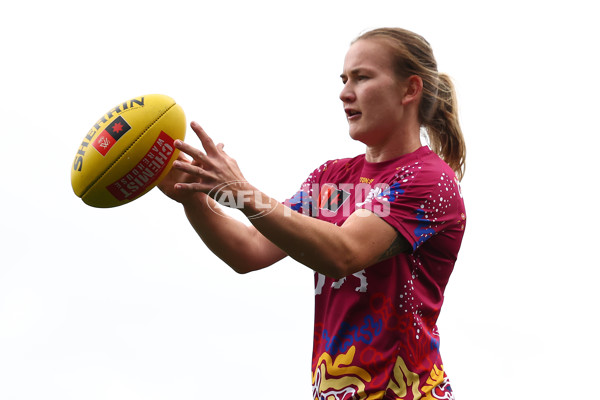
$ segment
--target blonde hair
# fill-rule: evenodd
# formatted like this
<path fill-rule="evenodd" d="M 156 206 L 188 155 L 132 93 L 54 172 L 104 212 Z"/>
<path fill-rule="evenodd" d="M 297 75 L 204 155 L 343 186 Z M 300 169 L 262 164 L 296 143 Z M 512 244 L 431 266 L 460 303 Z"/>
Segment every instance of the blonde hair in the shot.
<path fill-rule="evenodd" d="M 456 95 L 453 82 L 447 74 L 438 72 L 437 65 L 431 46 L 422 36 L 401 28 L 378 28 L 362 34 L 354 41 L 370 39 L 381 39 L 390 47 L 394 61 L 394 70 L 399 78 L 403 79 L 416 74 L 423 80 L 423 92 L 419 108 L 419 122 L 426 129 L 432 150 L 438 154 L 455 172 L 459 180 L 464 176 L 466 152 L 466 147 L 463 135 L 459 123 Z"/>

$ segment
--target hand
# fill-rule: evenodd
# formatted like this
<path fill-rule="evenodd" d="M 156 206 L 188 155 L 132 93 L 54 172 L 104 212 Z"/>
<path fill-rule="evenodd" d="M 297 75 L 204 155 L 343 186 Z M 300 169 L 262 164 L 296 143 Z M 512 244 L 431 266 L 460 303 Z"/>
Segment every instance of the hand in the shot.
<path fill-rule="evenodd" d="M 178 195 L 197 193 L 204 193 L 214 197 L 220 189 L 232 192 L 233 198 L 237 198 L 238 191 L 247 190 L 249 186 L 239 168 L 236 161 L 224 152 L 222 143 L 215 145 L 213 141 L 196 122 L 192 122 L 191 127 L 200 139 L 204 152 L 180 140 L 175 141 L 175 147 L 192 158 L 192 162 L 181 158 L 174 162 L 173 169 L 179 172 L 181 180 L 175 183 L 174 188 Z"/>
<path fill-rule="evenodd" d="M 158 183 L 157 187 L 166 195 L 173 200 L 183 204 L 192 201 L 197 194 L 178 190 L 175 189 L 175 184 L 182 182 L 192 182 L 192 177 L 178 169 L 172 167 L 168 174 Z M 188 160 L 183 153 L 179 153 L 177 161 L 184 163 L 191 163 L 192 161 Z"/>

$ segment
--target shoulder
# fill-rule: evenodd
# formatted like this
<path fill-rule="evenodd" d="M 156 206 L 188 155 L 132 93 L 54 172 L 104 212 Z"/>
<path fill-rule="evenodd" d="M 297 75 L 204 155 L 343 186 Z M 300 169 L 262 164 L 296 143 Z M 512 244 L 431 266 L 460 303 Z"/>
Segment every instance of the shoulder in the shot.
<path fill-rule="evenodd" d="M 349 158 L 344 158 L 332 159 L 322 163 L 319 167 L 314 170 L 309 178 L 313 178 L 312 181 L 319 181 L 328 180 L 345 173 L 356 170 L 358 168 L 362 168 L 365 158 L 364 154 Z"/>
<path fill-rule="evenodd" d="M 445 230 L 455 230 L 461 235 L 464 228 L 465 218 L 465 209 L 459 182 L 454 172 L 436 153 L 425 147 L 412 154 L 412 156 L 399 161 L 393 169 L 396 171 L 388 189 L 382 192 L 377 199 L 382 206 L 384 219 L 397 229 L 412 245 L 414 250 L 431 237 Z"/>
<path fill-rule="evenodd" d="M 393 168 L 394 180 L 406 187 L 414 185 L 423 186 L 440 186 L 441 182 L 445 180 L 451 182 L 457 181 L 454 171 L 434 152 L 428 146 L 424 146 L 407 157 L 398 159 Z"/>
<path fill-rule="evenodd" d="M 380 192 L 381 199 L 394 207 L 400 207 L 411 214 L 420 213 L 429 205 L 432 211 L 451 208 L 461 212 L 464 207 L 459 182 L 453 170 L 435 153 L 425 146 L 415 152 L 395 160 L 389 165 L 381 180 L 385 186 Z"/>

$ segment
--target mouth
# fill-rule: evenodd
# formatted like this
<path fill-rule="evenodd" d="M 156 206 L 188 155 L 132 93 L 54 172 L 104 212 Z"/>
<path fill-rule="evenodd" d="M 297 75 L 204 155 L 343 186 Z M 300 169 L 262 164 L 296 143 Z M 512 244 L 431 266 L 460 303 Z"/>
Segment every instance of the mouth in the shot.
<path fill-rule="evenodd" d="M 344 110 L 347 116 L 348 121 L 349 120 L 353 120 L 359 118 L 362 113 L 354 109 L 349 108 L 345 108 Z"/>

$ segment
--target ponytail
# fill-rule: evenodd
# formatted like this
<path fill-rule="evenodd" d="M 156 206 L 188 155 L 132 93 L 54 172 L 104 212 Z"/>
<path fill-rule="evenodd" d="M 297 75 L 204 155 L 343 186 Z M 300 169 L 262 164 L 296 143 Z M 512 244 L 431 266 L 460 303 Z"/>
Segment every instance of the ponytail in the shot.
<path fill-rule="evenodd" d="M 419 75 L 423 81 L 423 92 L 419 108 L 419 121 L 428 133 L 431 148 L 454 170 L 460 181 L 464 175 L 466 151 L 465 141 L 459 124 L 456 97 L 454 86 L 448 75 L 438 73 L 437 64 L 430 45 L 422 36 L 401 28 L 379 28 L 362 34 L 355 41 L 362 39 L 382 39 L 390 46 L 395 62 L 394 66 L 396 74 L 402 79 L 412 75 Z"/>
<path fill-rule="evenodd" d="M 441 73 L 439 76 L 439 83 L 436 100 L 432 114 L 428 121 L 423 122 L 428 134 L 432 150 L 440 156 L 455 172 L 459 180 L 462 180 L 465 170 L 466 147 L 462 131 L 459 124 L 458 113 L 455 89 L 450 77 L 446 74 Z"/>

